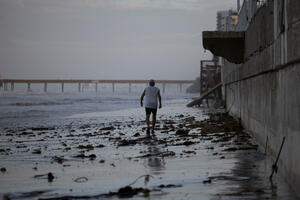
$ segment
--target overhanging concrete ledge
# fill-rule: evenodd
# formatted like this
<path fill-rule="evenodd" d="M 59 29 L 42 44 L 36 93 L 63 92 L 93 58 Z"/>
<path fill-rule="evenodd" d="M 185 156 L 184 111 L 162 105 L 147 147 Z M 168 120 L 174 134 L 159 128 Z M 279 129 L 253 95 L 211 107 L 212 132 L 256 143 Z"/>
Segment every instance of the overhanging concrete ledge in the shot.
<path fill-rule="evenodd" d="M 224 58 L 233 63 L 239 64 L 244 62 L 244 55 L 245 37 L 245 33 L 244 31 L 240 32 L 230 31 L 204 31 L 202 35 L 203 39 L 203 47 L 206 49 L 211 51 L 214 55 L 223 57 Z"/>

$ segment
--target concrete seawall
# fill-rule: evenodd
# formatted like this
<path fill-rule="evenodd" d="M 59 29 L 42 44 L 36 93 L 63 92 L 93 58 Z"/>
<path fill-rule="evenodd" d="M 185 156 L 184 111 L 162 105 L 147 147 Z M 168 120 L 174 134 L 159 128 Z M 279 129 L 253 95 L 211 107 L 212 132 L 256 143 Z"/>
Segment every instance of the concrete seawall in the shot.
<path fill-rule="evenodd" d="M 279 172 L 285 174 L 288 181 L 295 191 L 300 196 L 300 176 L 300 98 L 300 1 L 290 0 L 268 0 L 266 4 L 260 8 L 252 20 L 248 28 L 245 32 L 245 52 L 243 64 L 235 64 L 227 62 L 223 68 L 223 81 L 225 85 L 226 105 L 231 114 L 241 119 L 243 126 L 253 134 L 261 145 L 265 146 L 268 137 L 267 153 L 277 156 L 283 137 L 287 137 L 279 160 Z"/>

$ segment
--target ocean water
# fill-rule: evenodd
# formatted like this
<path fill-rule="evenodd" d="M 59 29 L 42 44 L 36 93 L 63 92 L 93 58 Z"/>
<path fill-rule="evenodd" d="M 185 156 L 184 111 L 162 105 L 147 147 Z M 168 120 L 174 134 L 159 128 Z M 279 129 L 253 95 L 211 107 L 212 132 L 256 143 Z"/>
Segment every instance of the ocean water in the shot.
<path fill-rule="evenodd" d="M 112 92 L 110 85 L 107 86 L 99 89 L 97 93 L 93 88 L 86 88 L 84 92 L 77 92 L 75 88 L 66 88 L 64 93 L 60 92 L 58 88 L 49 88 L 47 94 L 41 91 L 42 87 L 35 86 L 31 92 L 26 92 L 19 87 L 15 92 L 7 91 L 9 92 L 0 91 L 0 125 L 5 127 L 10 126 L 19 125 L 23 123 L 28 123 L 38 121 L 57 120 L 64 119 L 77 114 L 113 111 L 120 111 L 132 108 L 136 108 L 140 107 L 139 100 L 141 94 L 145 86 L 143 85 L 139 85 L 133 86 L 131 92 L 128 91 L 128 85 L 117 85 L 115 92 Z M 180 102 L 181 100 L 188 99 L 195 97 L 195 94 L 189 94 L 179 91 L 175 84 L 166 88 L 165 94 L 161 91 L 163 107 L 164 106 Z"/>

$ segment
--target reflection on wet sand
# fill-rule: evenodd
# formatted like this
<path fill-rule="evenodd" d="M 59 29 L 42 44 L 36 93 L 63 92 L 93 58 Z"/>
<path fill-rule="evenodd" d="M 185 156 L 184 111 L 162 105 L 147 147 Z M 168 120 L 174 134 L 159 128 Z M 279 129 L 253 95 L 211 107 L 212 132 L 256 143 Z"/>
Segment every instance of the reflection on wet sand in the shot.
<path fill-rule="evenodd" d="M 272 199 L 283 199 L 292 200 L 297 199 L 294 193 L 279 174 L 275 175 L 273 185 L 268 178 L 272 167 L 269 157 L 260 153 L 256 144 L 236 120 L 224 113 L 210 114 L 204 116 L 201 110 L 184 108 L 180 106 L 167 109 L 161 115 L 155 136 L 147 137 L 145 123 L 142 115 L 134 111 L 125 114 L 124 118 L 114 115 L 110 118 L 105 114 L 106 123 L 99 117 L 85 121 L 72 119 L 68 124 L 66 120 L 60 125 L 28 126 L 2 129 L 0 155 L 0 165 L 2 169 L 0 175 L 0 193 L 6 193 L 6 197 L 13 199 L 96 199 L 129 197 L 136 199 L 147 197 L 154 199 Z M 51 181 L 45 176 L 51 172 Z M 130 118 L 125 116 L 135 116 Z"/>
<path fill-rule="evenodd" d="M 150 169 L 150 174 L 157 175 L 162 174 L 165 169 L 165 162 L 164 157 L 159 156 L 157 155 L 161 155 L 164 151 L 162 147 L 160 147 L 160 148 L 153 145 L 154 146 L 150 145 L 152 146 L 148 146 L 147 151 L 154 156 L 151 156 L 146 159 L 145 158 L 145 163 L 144 165 Z"/>

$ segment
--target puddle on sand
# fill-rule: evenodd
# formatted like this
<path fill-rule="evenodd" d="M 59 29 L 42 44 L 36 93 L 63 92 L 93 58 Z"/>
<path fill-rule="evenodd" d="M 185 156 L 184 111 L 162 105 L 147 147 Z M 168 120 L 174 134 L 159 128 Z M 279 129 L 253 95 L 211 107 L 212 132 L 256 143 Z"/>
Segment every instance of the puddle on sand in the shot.
<path fill-rule="evenodd" d="M 1 140 L 0 166 L 7 170 L 0 173 L 0 193 L 7 195 L 10 199 L 74 199 L 101 199 L 105 198 L 116 199 L 126 196 L 135 199 L 149 198 L 154 199 L 285 199 L 298 199 L 280 175 L 275 176 L 272 185 L 268 179 L 271 169 L 271 159 L 260 153 L 249 135 L 231 117 L 224 115 L 212 115 L 209 120 L 202 110 L 173 105 L 160 111 L 155 136 L 145 137 L 145 130 L 144 113 L 139 110 L 122 111 L 122 115 L 112 111 L 111 115 L 100 113 L 84 118 L 68 118 L 65 122 L 60 122 L 58 127 L 51 121 L 51 127 L 46 125 L 32 127 L 28 126 L 2 128 Z M 47 176 L 49 171 L 53 174 L 52 181 Z"/>

